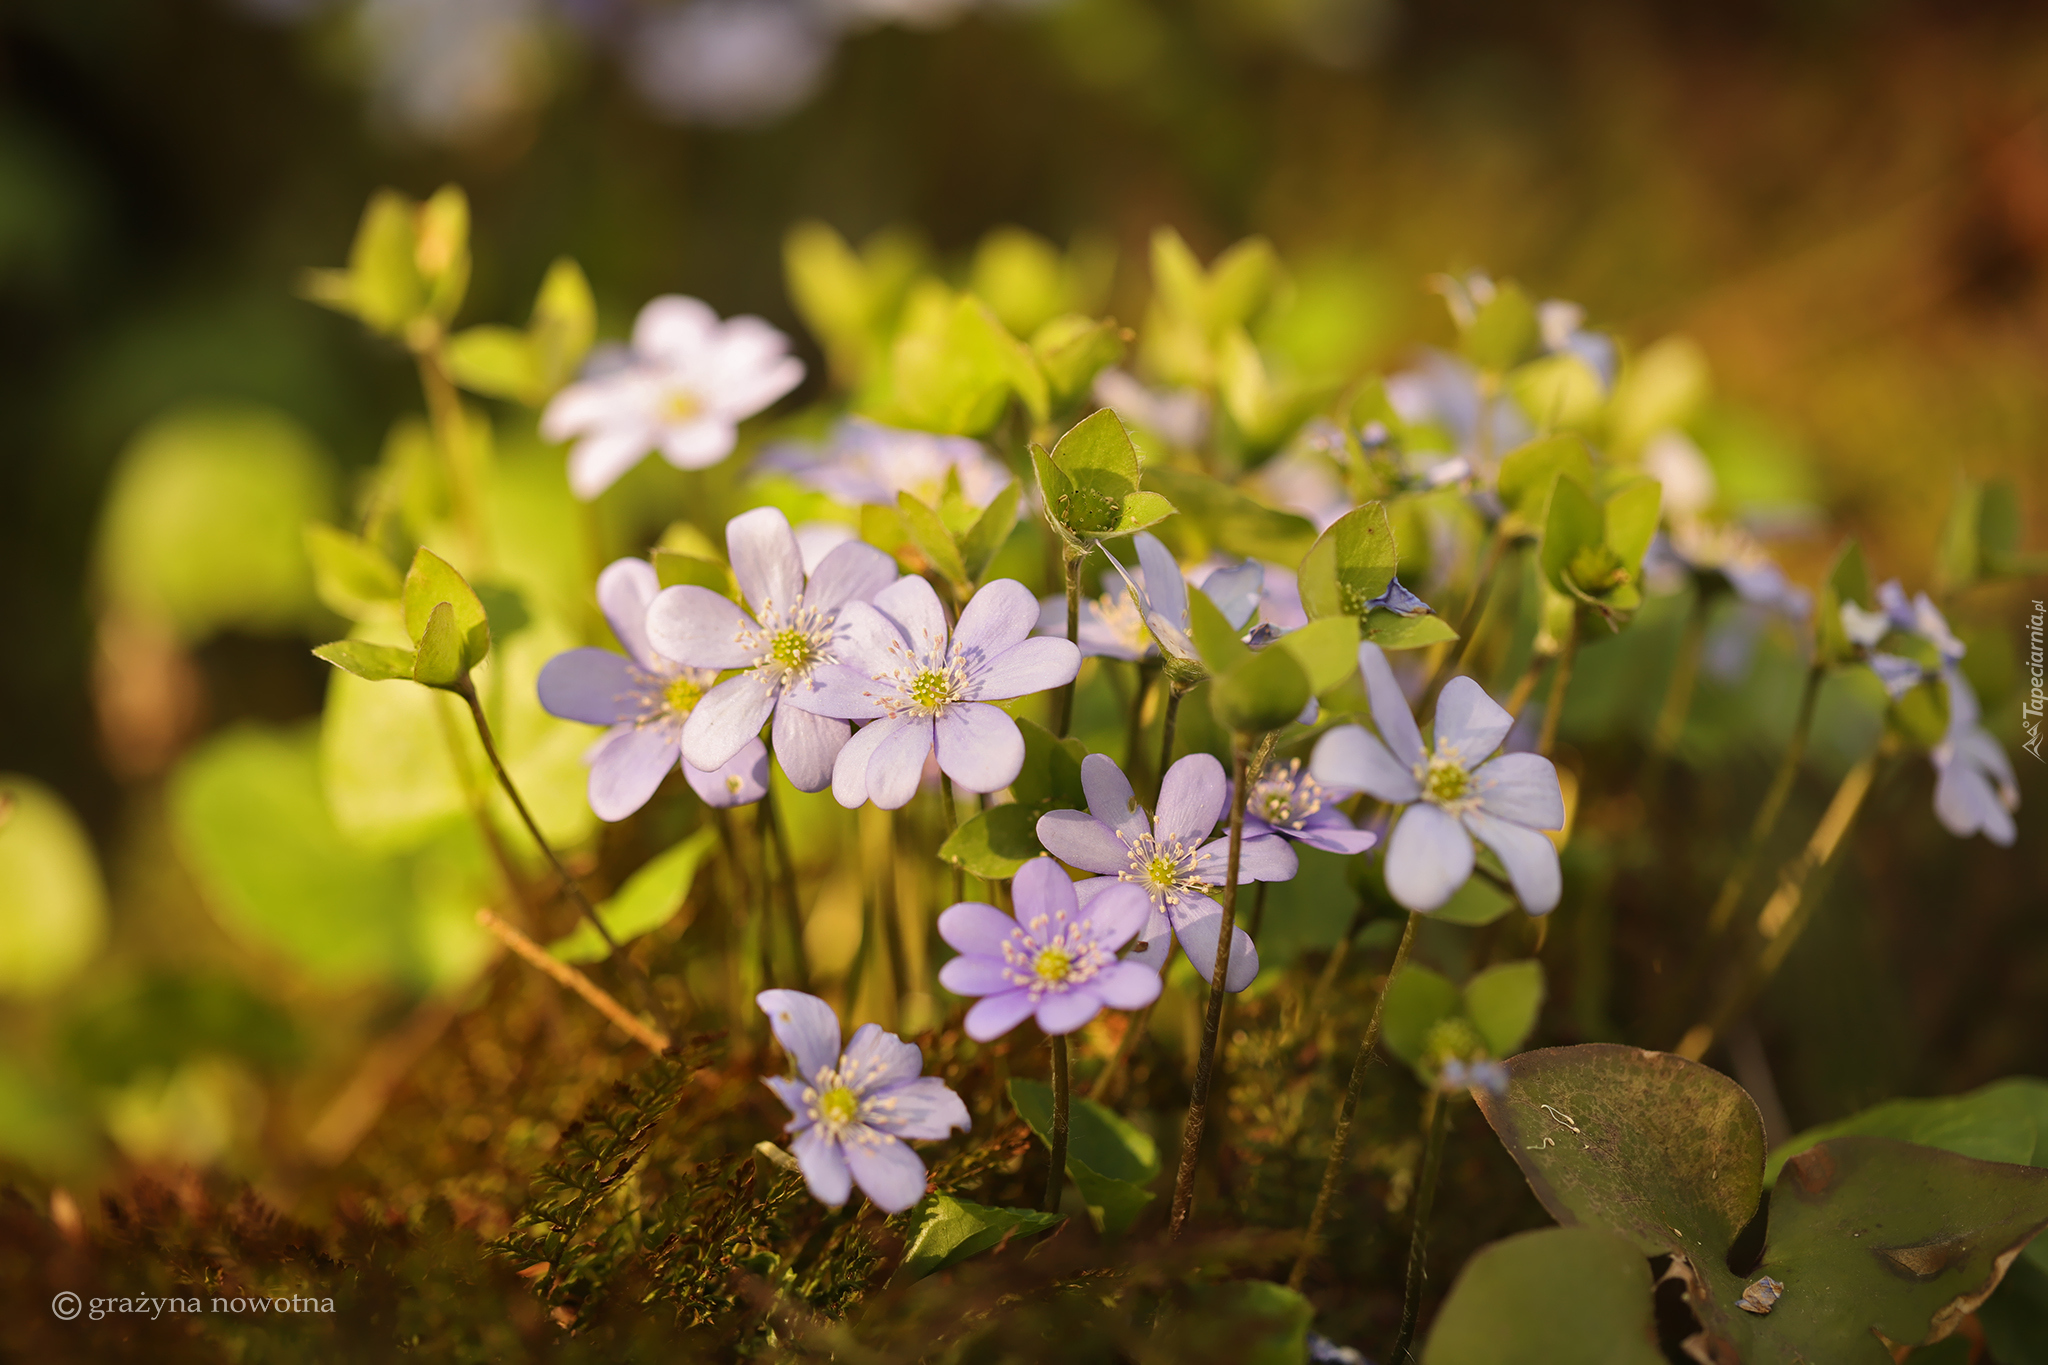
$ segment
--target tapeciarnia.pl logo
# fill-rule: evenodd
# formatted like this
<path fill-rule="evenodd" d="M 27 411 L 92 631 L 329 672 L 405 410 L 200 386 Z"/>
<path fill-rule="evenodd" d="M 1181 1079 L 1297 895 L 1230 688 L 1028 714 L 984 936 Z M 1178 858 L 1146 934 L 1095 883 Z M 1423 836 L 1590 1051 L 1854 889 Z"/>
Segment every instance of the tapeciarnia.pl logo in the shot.
<path fill-rule="evenodd" d="M 2044 665 L 2044 620 L 2048 620 L 2048 606 L 2038 599 L 2033 602 L 2033 611 L 2028 625 L 2029 647 L 2026 662 L 2030 685 L 2028 694 L 2023 703 L 2022 727 L 2027 737 L 2022 747 L 2038 761 L 2043 760 L 2042 745 L 2042 727 L 2044 708 L 2048 708 L 2048 686 L 2044 686 L 2044 680 L 2048 680 L 2048 665 Z"/>

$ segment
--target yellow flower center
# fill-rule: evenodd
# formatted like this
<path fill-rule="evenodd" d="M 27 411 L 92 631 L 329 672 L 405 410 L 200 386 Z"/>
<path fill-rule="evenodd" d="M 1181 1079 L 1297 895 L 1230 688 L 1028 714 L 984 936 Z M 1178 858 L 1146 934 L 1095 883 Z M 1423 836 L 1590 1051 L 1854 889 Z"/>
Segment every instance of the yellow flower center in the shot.
<path fill-rule="evenodd" d="M 663 416 L 670 422 L 686 422 L 700 415 L 704 411 L 702 401 L 692 392 L 678 389 L 670 392 L 662 405 Z"/>
<path fill-rule="evenodd" d="M 1458 802 L 1468 794 L 1471 783 L 1470 774 L 1456 760 L 1444 757 L 1435 757 L 1430 760 L 1423 782 L 1426 799 L 1440 805 L 1448 805 Z"/>
<path fill-rule="evenodd" d="M 842 1127 L 856 1121 L 860 1107 L 858 1097 L 848 1088 L 841 1086 L 827 1092 L 819 1099 L 819 1110 L 824 1122 L 831 1127 Z"/>
<path fill-rule="evenodd" d="M 1033 969 L 1038 977 L 1049 984 L 1062 982 L 1069 976 L 1073 964 L 1071 956 L 1062 946 L 1051 946 L 1043 949 L 1035 959 Z"/>
<path fill-rule="evenodd" d="M 1162 888 L 1172 887 L 1177 880 L 1178 870 L 1175 861 L 1164 856 L 1154 856 L 1146 866 L 1146 878 L 1152 885 Z"/>
<path fill-rule="evenodd" d="M 771 660 L 785 669 L 800 669 L 806 667 L 814 661 L 815 651 L 810 635 L 804 631 L 790 626 L 775 632 L 771 638 L 768 653 Z"/>
<path fill-rule="evenodd" d="M 952 681 L 944 671 L 927 667 L 915 676 L 906 690 L 913 703 L 922 710 L 936 710 L 954 699 Z"/>
<path fill-rule="evenodd" d="M 664 698 L 669 709 L 677 715 L 687 715 L 702 696 L 704 690 L 700 685 L 686 677 L 679 676 L 667 683 L 663 691 Z"/>

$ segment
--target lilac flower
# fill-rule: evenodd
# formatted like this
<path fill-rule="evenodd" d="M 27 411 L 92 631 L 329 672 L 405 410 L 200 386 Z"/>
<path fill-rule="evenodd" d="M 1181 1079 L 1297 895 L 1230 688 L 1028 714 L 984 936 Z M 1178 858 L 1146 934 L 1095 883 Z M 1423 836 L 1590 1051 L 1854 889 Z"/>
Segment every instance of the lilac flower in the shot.
<path fill-rule="evenodd" d="M 1981 710 L 1974 691 L 1958 669 L 1944 669 L 1949 694 L 1949 724 L 1944 740 L 1929 754 L 1937 774 L 1933 808 L 1942 824 L 1955 835 L 1966 838 L 1979 832 L 1996 845 L 2009 848 L 2015 841 L 2016 827 L 2012 816 L 2020 801 L 2013 768 L 2001 745 L 1981 726 Z"/>
<path fill-rule="evenodd" d="M 1103 875 L 1080 883 L 1076 893 L 1084 907 L 1123 884 L 1135 884 L 1145 892 L 1152 910 L 1142 935 L 1145 947 L 1131 957 L 1156 969 L 1164 966 L 1169 930 L 1205 978 L 1212 971 L 1217 953 L 1223 909 L 1210 895 L 1228 876 L 1228 837 L 1210 838 L 1229 801 L 1230 784 L 1219 761 L 1207 754 L 1188 754 L 1169 768 L 1162 783 L 1156 822 L 1141 809 L 1128 779 L 1106 755 L 1088 754 L 1080 770 L 1089 810 L 1055 810 L 1041 816 L 1035 828 L 1040 842 L 1051 854 L 1074 867 Z M 1239 882 L 1289 880 L 1299 868 L 1296 855 L 1283 839 L 1270 834 L 1252 838 L 1248 831 L 1240 850 Z M 1228 991 L 1243 990 L 1258 974 L 1257 952 L 1247 932 L 1234 926 L 1226 982 Z"/>
<path fill-rule="evenodd" d="M 820 85 L 835 47 L 834 36 L 807 5 L 787 0 L 698 0 L 693 4 L 647 10 L 625 50 L 627 73 L 639 92 L 657 112 L 676 121 L 746 127 L 770 122 L 804 104 Z"/>
<path fill-rule="evenodd" d="M 1505 1095 L 1509 1087 L 1510 1079 L 1505 1065 L 1497 1060 L 1483 1059 L 1468 1061 L 1452 1058 L 1443 1063 L 1438 1075 L 1438 1090 L 1448 1093 L 1464 1090 L 1476 1092 L 1482 1090 L 1497 1096 Z"/>
<path fill-rule="evenodd" d="M 839 753 L 831 775 L 834 797 L 849 809 L 872 799 L 880 809 L 898 809 L 915 794 L 927 756 L 935 754 L 940 770 L 967 791 L 988 792 L 1008 786 L 1021 771 L 1025 744 L 1014 719 L 990 702 L 1020 697 L 1060 686 L 1074 678 L 1080 661 L 1076 647 L 1065 639 L 1026 638 L 1038 616 L 1037 601 L 1023 584 L 1007 579 L 987 583 L 969 600 L 949 634 L 945 613 L 929 582 L 907 575 L 865 602 L 850 603 L 840 612 L 839 663 L 821 664 L 790 702 L 820 716 L 868 722 Z"/>
<path fill-rule="evenodd" d="M 570 486 L 579 499 L 594 499 L 653 448 L 678 469 L 698 469 L 717 463 L 733 451 L 739 420 L 757 413 L 796 387 L 805 373 L 801 361 L 788 354 L 788 338 L 760 318 L 744 315 L 721 322 L 709 306 L 693 298 L 669 295 L 648 302 L 635 322 L 630 363 L 569 385 L 552 399 L 541 420 L 541 433 L 551 441 L 580 437 L 569 458 Z"/>
<path fill-rule="evenodd" d="M 817 791 L 830 782 L 834 762 L 849 738 L 847 724 L 787 704 L 792 694 L 808 687 L 816 671 L 832 664 L 844 632 L 840 619 L 849 604 L 877 594 L 896 577 L 895 563 L 885 552 L 863 543 L 846 542 L 827 552 L 807 582 L 797 538 L 780 510 L 760 507 L 733 518 L 727 525 L 728 551 L 746 608 L 708 589 L 688 584 L 663 590 L 647 611 L 647 636 L 662 653 L 698 668 L 746 670 L 709 689 L 683 726 L 682 745 L 690 762 L 709 768 L 728 762 L 773 716 L 772 744 L 785 772 L 800 791 Z"/>
<path fill-rule="evenodd" d="M 1485 843 L 1500 859 L 1523 906 L 1531 914 L 1547 913 L 1557 905 L 1561 887 L 1557 850 L 1540 831 L 1563 828 L 1563 797 L 1554 766 L 1539 754 L 1507 753 L 1488 761 L 1512 729 L 1513 718 L 1468 677 L 1452 678 L 1437 702 L 1433 750 L 1426 749 L 1405 698 L 1380 646 L 1361 644 L 1359 658 L 1379 739 L 1355 724 L 1334 729 L 1318 740 L 1309 770 L 1320 783 L 1360 790 L 1405 808 L 1388 841 L 1385 862 L 1387 888 L 1399 904 L 1416 911 L 1437 910 L 1470 876 L 1475 862 L 1473 838 Z"/>
<path fill-rule="evenodd" d="M 1894 632 L 1921 640 L 1932 649 L 1941 670 L 1949 670 L 1966 653 L 1963 644 L 1953 635 L 1941 613 L 1924 591 L 1909 602 L 1899 582 L 1891 579 L 1878 588 L 1879 609 L 1868 612 L 1851 600 L 1840 604 L 1843 632 L 1852 642 L 1864 648 L 1867 661 L 1895 701 L 1927 678 L 1931 670 L 1917 660 L 1879 647 L 1886 636 Z"/>
<path fill-rule="evenodd" d="M 784 1130 L 796 1136 L 790 1146 L 813 1196 L 832 1208 L 844 1205 L 854 1183 L 882 1210 L 893 1215 L 913 1207 L 926 1191 L 926 1168 L 904 1139 L 940 1139 L 972 1125 L 963 1102 L 940 1078 L 922 1076 L 922 1051 L 872 1023 L 862 1025 L 842 1054 L 840 1025 L 830 1006 L 816 997 L 792 990 L 772 989 L 757 994 L 757 1004 L 768 1015 L 774 1035 L 795 1062 L 795 1076 L 763 1078 L 794 1116 Z"/>
<path fill-rule="evenodd" d="M 1198 670 L 1202 667 L 1191 637 L 1190 584 L 1170 551 L 1150 532 L 1139 532 L 1132 538 L 1139 563 L 1139 575 L 1134 578 L 1112 557 L 1111 562 L 1122 577 L 1147 629 L 1171 667 L 1175 665 Z M 1197 590 L 1206 595 L 1235 630 L 1244 631 L 1260 607 L 1264 568 L 1253 560 L 1206 572 Z"/>
<path fill-rule="evenodd" d="M 898 495 L 905 492 L 935 508 L 945 498 L 949 479 L 956 480 L 961 498 L 970 505 L 984 507 L 1014 479 L 1009 470 L 974 439 L 887 427 L 858 417 L 840 421 L 821 450 L 787 442 L 765 452 L 757 467 L 788 472 L 802 482 L 846 504 L 896 507 Z"/>
<path fill-rule="evenodd" d="M 1586 364 L 1599 380 L 1603 391 L 1612 389 L 1618 370 L 1618 355 L 1613 339 L 1606 334 L 1583 327 L 1586 314 L 1583 307 L 1571 301 L 1552 299 L 1539 304 L 1537 310 L 1540 339 L 1545 352 L 1552 355 L 1572 354 Z"/>
<path fill-rule="evenodd" d="M 599 575 L 596 595 L 614 634 L 628 652 L 623 656 L 601 648 L 580 648 L 557 655 L 544 666 L 536 683 L 540 702 L 549 713 L 565 719 L 612 727 L 588 752 L 590 805 L 601 820 L 619 821 L 644 805 L 679 759 L 685 721 L 716 678 L 712 670 L 687 667 L 653 647 L 646 630 L 647 609 L 660 587 L 650 563 L 630 558 L 614 562 Z M 726 807 L 757 802 L 766 791 L 767 750 L 756 738 L 710 769 L 682 763 L 686 781 L 710 805 Z"/>
<path fill-rule="evenodd" d="M 1051 857 L 1030 860 L 1016 874 L 1012 885 L 1018 911 L 1016 919 L 985 903 L 965 902 L 949 907 L 938 919 L 939 934 L 961 954 L 942 966 L 939 983 L 956 995 L 985 997 L 968 1012 L 964 1029 L 975 1041 L 993 1041 L 1032 1016 L 1047 1035 L 1072 1033 L 1087 1024 L 1104 1007 L 1132 1010 L 1151 1004 L 1161 992 L 1159 971 L 1139 961 L 1118 961 L 1116 955 L 1147 923 L 1151 903 L 1140 887 L 1119 883 L 1081 908 L 1073 882 Z"/>
<path fill-rule="evenodd" d="M 1519 405 L 1508 399 L 1483 397 L 1477 370 L 1463 359 L 1426 349 L 1412 368 L 1387 376 L 1384 393 L 1397 415 L 1410 426 L 1431 425 L 1443 431 L 1453 443 L 1453 452 L 1415 452 L 1422 457 L 1421 482 L 1430 487 L 1456 482 L 1473 474 L 1472 462 L 1483 444 L 1498 456 L 1528 441 L 1535 432 Z M 1483 426 L 1488 439 L 1480 440 Z"/>
<path fill-rule="evenodd" d="M 1377 841 L 1375 833 L 1359 830 L 1336 803 L 1352 794 L 1346 790 L 1325 788 L 1304 768 L 1298 757 L 1283 765 L 1276 763 L 1268 766 L 1259 781 L 1252 786 L 1247 803 L 1245 837 L 1276 835 L 1326 851 L 1346 855 L 1363 853 Z"/>

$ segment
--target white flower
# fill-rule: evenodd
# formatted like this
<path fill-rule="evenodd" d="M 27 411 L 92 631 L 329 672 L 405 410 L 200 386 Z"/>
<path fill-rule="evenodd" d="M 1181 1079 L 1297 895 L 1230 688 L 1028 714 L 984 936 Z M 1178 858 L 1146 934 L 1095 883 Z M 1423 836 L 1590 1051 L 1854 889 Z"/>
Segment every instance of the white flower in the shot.
<path fill-rule="evenodd" d="M 701 469 L 725 459 L 736 443 L 738 422 L 766 408 L 801 383 L 805 367 L 789 351 L 788 338 L 759 317 L 739 316 L 722 322 L 708 305 L 693 298 L 670 295 L 650 300 L 636 319 L 629 362 L 566 387 L 552 400 L 543 416 L 540 432 L 551 441 L 579 438 L 569 457 L 570 484 L 579 499 L 594 499 L 653 449 L 678 469 Z"/>

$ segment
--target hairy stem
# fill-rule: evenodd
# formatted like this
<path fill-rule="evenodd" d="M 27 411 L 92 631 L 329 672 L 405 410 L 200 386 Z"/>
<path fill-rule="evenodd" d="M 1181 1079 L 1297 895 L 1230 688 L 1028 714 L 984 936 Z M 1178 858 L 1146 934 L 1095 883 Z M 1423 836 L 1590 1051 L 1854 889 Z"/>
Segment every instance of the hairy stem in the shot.
<path fill-rule="evenodd" d="M 1393 1365 L 1406 1365 L 1416 1328 L 1425 1273 L 1427 1233 L 1440 1171 L 1453 1095 L 1434 1092 L 1431 1097 L 1432 1106 L 1423 1169 L 1418 1189 L 1407 1266 L 1402 1318 L 1395 1344 L 1389 1358 Z"/>
<path fill-rule="evenodd" d="M 672 1045 L 667 1036 L 651 1028 L 624 1008 L 617 1000 L 573 967 L 559 960 L 487 909 L 477 911 L 477 921 L 520 957 L 584 999 L 624 1032 L 654 1052 L 666 1052 Z"/>
<path fill-rule="evenodd" d="M 1689 715 L 1704 643 L 1707 606 L 1706 595 L 1695 588 L 1695 597 L 1688 611 L 1651 740 L 1649 758 L 1640 785 L 1646 806 L 1652 802 L 1659 787 L 1664 769 L 1677 747 Z"/>
<path fill-rule="evenodd" d="M 1081 577 L 1086 558 L 1085 554 L 1078 555 L 1070 549 L 1064 553 L 1063 558 L 1067 612 L 1067 640 L 1078 647 L 1078 635 Z M 1071 724 L 1075 690 L 1078 679 L 1070 679 L 1062 688 L 1059 694 L 1056 737 L 1063 738 L 1068 735 Z"/>
<path fill-rule="evenodd" d="M 1053 1128 L 1050 1144 L 1050 1164 L 1043 1207 L 1047 1213 L 1057 1212 L 1063 1190 L 1069 1126 L 1070 1100 L 1070 1058 L 1066 1035 L 1055 1035 L 1050 1039 L 1052 1049 L 1051 1072 L 1053 1095 Z"/>
<path fill-rule="evenodd" d="M 759 821 L 765 838 L 772 837 L 780 866 L 782 893 L 780 900 L 786 916 L 786 928 L 798 988 L 809 991 L 811 982 L 807 953 L 804 941 L 804 925 L 798 901 L 797 879 L 786 834 L 781 825 L 771 783 L 761 802 Z M 764 844 L 764 868 L 767 862 Z"/>
<path fill-rule="evenodd" d="M 1298 1291 L 1304 1282 L 1308 1267 L 1319 1250 L 1322 1231 L 1346 1168 L 1352 1123 L 1379 1036 L 1387 991 L 1406 963 L 1421 915 L 1410 912 L 1393 959 L 1374 1004 L 1373 1011 L 1352 1067 L 1347 1088 L 1339 1107 L 1324 1175 L 1299 1254 L 1289 1277 L 1288 1286 Z"/>
<path fill-rule="evenodd" d="M 1126 775 L 1131 780 L 1134 790 L 1146 790 L 1149 786 L 1142 772 L 1142 743 L 1145 707 L 1152 690 L 1157 669 L 1142 659 L 1134 664 L 1134 689 L 1128 710 L 1125 762 Z"/>

